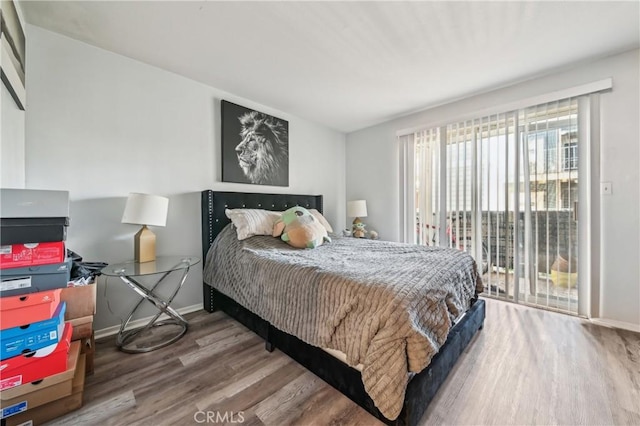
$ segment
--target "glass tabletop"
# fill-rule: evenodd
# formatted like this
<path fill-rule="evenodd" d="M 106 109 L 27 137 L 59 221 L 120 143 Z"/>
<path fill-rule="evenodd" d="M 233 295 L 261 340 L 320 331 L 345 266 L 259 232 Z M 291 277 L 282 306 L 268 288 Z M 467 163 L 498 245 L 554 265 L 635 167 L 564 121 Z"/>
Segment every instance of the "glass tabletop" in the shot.
<path fill-rule="evenodd" d="M 105 267 L 101 271 L 102 274 L 108 276 L 140 276 L 164 273 L 185 269 L 200 262 L 200 258 L 191 256 L 158 256 L 155 261 L 145 262 L 142 263 L 131 261 L 115 264 L 111 264 Z"/>

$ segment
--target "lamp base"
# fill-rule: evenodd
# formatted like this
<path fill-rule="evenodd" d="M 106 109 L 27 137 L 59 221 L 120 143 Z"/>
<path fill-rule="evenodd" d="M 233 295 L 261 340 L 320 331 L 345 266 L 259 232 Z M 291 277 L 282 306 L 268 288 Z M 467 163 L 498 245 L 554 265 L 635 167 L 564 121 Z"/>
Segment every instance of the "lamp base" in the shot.
<path fill-rule="evenodd" d="M 156 260 L 155 250 L 156 240 L 155 234 L 144 225 L 134 236 L 134 258 L 136 262 L 141 263 L 148 262 Z"/>

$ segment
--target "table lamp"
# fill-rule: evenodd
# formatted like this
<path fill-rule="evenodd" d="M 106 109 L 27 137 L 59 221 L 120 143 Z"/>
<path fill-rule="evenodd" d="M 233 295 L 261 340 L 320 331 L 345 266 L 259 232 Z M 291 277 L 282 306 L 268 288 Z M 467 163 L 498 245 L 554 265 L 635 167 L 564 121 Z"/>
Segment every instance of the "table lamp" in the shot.
<path fill-rule="evenodd" d="M 155 252 L 156 235 L 146 226 L 160 226 L 164 227 L 166 223 L 168 208 L 168 198 L 152 195 L 137 193 L 130 193 L 128 197 L 124 212 L 122 218 L 122 223 L 135 224 L 142 225 L 142 228 L 134 235 L 134 255 L 135 261 L 140 263 L 153 261 L 156 259 Z"/>
<path fill-rule="evenodd" d="M 349 201 L 347 205 L 347 217 L 355 217 L 353 224 L 361 223 L 360 217 L 367 217 L 367 211 L 366 200 L 355 200 L 353 201 Z"/>

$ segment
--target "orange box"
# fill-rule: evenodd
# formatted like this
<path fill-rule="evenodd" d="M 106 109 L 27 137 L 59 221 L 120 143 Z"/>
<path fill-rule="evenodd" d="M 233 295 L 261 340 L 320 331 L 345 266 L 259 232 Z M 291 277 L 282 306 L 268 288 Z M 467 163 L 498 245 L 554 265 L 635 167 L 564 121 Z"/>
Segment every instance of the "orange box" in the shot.
<path fill-rule="evenodd" d="M 0 298 L 0 329 L 6 329 L 25 325 L 50 319 L 53 315 L 58 306 L 62 289 L 55 289 L 46 291 L 15 296 L 4 297 Z"/>

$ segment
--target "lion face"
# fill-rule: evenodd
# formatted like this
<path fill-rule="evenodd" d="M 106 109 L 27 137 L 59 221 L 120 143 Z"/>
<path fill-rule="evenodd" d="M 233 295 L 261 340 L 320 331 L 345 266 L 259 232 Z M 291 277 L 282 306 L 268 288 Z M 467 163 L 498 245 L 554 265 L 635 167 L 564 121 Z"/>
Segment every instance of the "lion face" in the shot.
<path fill-rule="evenodd" d="M 250 182 L 256 184 L 269 184 L 284 185 L 288 184 L 287 172 L 288 167 L 287 130 L 279 120 L 259 112 L 253 111 L 240 117 L 241 127 L 240 135 L 242 139 L 235 149 L 239 165 Z"/>
<path fill-rule="evenodd" d="M 235 149 L 240 167 L 241 167 L 245 175 L 248 176 L 254 172 L 258 163 L 258 157 L 263 150 L 259 146 L 265 143 L 264 138 L 260 137 L 253 132 L 249 132 Z"/>

